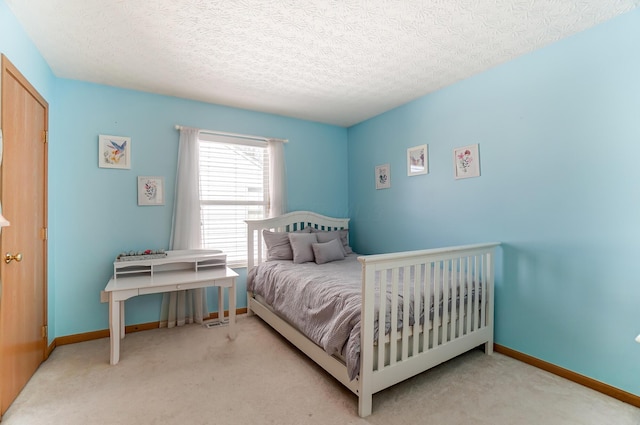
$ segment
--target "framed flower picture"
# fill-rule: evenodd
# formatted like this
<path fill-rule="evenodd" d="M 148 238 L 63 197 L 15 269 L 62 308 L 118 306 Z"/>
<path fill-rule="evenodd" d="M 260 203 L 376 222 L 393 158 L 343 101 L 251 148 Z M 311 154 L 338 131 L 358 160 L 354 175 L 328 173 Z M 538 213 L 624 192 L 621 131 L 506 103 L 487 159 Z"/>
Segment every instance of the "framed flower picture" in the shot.
<path fill-rule="evenodd" d="M 480 170 L 479 151 L 478 144 L 453 149 L 454 173 L 456 179 L 460 179 L 480 176 Z"/>
<path fill-rule="evenodd" d="M 376 189 L 383 189 L 390 188 L 390 168 L 389 164 L 382 164 L 384 165 L 379 165 L 375 167 Z"/>
<path fill-rule="evenodd" d="M 131 169 L 131 138 L 118 136 L 104 135 L 99 135 L 98 158 L 100 168 Z"/>
<path fill-rule="evenodd" d="M 423 174 L 428 174 L 428 156 L 427 145 L 426 144 L 407 149 L 407 172 L 408 176 L 413 176 Z"/>
<path fill-rule="evenodd" d="M 145 206 L 164 205 L 164 177 L 148 176 L 138 176 L 138 206 Z"/>

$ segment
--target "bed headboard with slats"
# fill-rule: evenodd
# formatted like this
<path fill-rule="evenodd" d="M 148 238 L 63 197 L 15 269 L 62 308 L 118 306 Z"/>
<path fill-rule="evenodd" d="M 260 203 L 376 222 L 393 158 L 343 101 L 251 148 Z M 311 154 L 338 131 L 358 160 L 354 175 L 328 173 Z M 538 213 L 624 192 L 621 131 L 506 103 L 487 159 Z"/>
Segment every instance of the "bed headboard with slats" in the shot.
<path fill-rule="evenodd" d="M 348 229 L 349 218 L 336 218 L 324 216 L 310 211 L 295 211 L 277 217 L 255 220 L 245 220 L 248 226 L 247 239 L 247 252 L 248 270 L 267 259 L 262 234 L 263 229 L 280 232 L 288 232 L 301 230 L 307 227 L 312 227 L 316 229 L 325 231 L 334 230 Z"/>

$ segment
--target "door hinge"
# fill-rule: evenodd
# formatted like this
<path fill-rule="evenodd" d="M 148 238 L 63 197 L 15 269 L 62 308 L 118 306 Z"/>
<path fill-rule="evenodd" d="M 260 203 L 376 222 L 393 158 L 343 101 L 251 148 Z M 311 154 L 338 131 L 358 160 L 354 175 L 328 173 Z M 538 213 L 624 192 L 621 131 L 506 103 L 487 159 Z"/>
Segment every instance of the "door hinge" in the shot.
<path fill-rule="evenodd" d="M 47 241 L 48 239 L 48 228 L 44 227 L 41 230 L 41 236 L 43 241 Z"/>
<path fill-rule="evenodd" d="M 48 338 L 48 325 L 47 327 L 46 325 L 42 327 L 42 338 Z"/>
<path fill-rule="evenodd" d="M 47 130 L 43 130 L 42 135 L 43 143 L 48 143 L 48 132 Z"/>

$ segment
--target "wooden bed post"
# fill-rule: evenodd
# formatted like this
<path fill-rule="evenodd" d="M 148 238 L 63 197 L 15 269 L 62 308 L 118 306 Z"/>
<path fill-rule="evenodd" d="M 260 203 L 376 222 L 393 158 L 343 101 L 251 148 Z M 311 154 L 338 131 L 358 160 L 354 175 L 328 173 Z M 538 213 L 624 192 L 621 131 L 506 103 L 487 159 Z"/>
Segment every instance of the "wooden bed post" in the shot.
<path fill-rule="evenodd" d="M 245 221 L 248 227 L 247 236 L 247 253 L 248 251 L 247 260 L 247 275 L 254 265 L 254 256 L 255 252 L 254 247 L 254 231 L 253 227 L 249 223 Z M 251 308 L 251 301 L 253 297 L 253 293 L 247 290 L 247 317 L 253 316 L 254 314 Z"/>
<path fill-rule="evenodd" d="M 370 393 L 368 394 L 359 394 L 358 413 L 360 417 L 366 417 L 372 414 L 372 394 Z"/>
<path fill-rule="evenodd" d="M 487 298 L 493 301 L 486 303 L 487 307 L 486 316 L 486 324 L 490 334 L 490 338 L 485 344 L 484 350 L 487 355 L 493 354 L 494 342 L 494 274 L 494 269 L 496 248 L 494 247 L 486 254 L 485 258 L 486 264 L 485 268 L 486 272 L 486 284 Z"/>
<path fill-rule="evenodd" d="M 362 292 L 361 323 L 361 347 L 374 347 L 374 342 L 375 287 L 375 271 L 373 266 L 369 266 L 359 257 L 362 267 Z M 359 403 L 358 410 L 360 418 L 368 416 L 372 413 L 372 406 L 373 384 L 372 380 L 373 370 L 373 355 L 374 353 L 372 349 L 361 350 L 359 381 Z"/>

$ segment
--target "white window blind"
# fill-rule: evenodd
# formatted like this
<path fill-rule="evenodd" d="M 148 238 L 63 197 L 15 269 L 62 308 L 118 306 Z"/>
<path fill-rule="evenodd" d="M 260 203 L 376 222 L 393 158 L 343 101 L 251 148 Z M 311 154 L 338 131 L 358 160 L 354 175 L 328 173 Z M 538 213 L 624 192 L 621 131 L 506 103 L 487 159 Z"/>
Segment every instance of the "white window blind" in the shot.
<path fill-rule="evenodd" d="M 204 140 L 200 137 L 200 195 L 202 226 L 202 243 L 204 248 L 222 250 L 227 256 L 227 265 L 237 267 L 246 266 L 247 238 L 247 226 L 243 220 L 265 218 L 268 206 L 269 170 L 268 150 L 266 142 L 247 141 L 239 138 L 236 143 L 231 137 L 218 138 L 223 141 Z"/>

